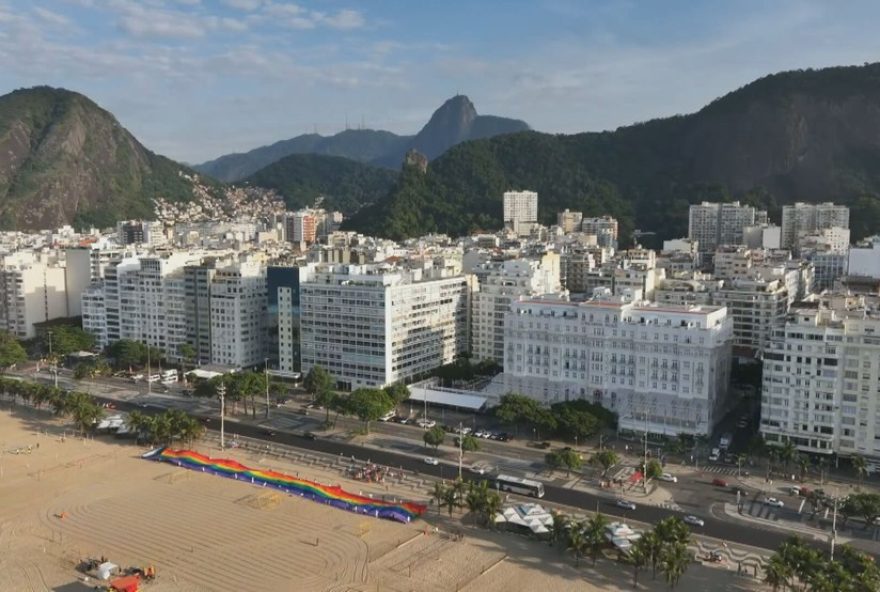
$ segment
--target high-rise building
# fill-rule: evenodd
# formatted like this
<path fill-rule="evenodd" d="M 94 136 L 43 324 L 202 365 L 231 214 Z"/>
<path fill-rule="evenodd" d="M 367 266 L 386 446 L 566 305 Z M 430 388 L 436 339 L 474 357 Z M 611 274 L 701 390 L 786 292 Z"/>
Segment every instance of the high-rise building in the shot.
<path fill-rule="evenodd" d="M 263 366 L 266 358 L 265 326 L 267 301 L 265 267 L 256 262 L 244 261 L 225 265 L 216 269 L 211 286 L 210 303 L 212 363 L 239 368 Z"/>
<path fill-rule="evenodd" d="M 213 352 L 211 333 L 211 290 L 217 266 L 217 259 L 209 258 L 197 264 L 189 265 L 184 268 L 184 276 L 186 299 L 187 342 L 195 354 L 194 363 L 203 364 L 211 364 Z"/>
<path fill-rule="evenodd" d="M 784 324 L 789 305 L 790 291 L 783 278 L 773 279 L 758 277 L 739 277 L 724 281 L 724 285 L 713 293 L 713 304 L 727 307 L 727 313 L 733 323 L 733 342 L 735 353 L 744 358 L 754 358 L 756 354 L 763 351 L 769 344 L 774 330 Z"/>
<path fill-rule="evenodd" d="M 581 224 L 581 232 L 591 235 L 595 235 L 597 239 L 597 246 L 615 249 L 618 249 L 618 221 L 614 218 L 610 216 L 583 218 Z"/>
<path fill-rule="evenodd" d="M 761 431 L 768 443 L 780 445 L 790 440 L 801 451 L 820 454 L 858 455 L 880 462 L 880 315 L 875 303 L 866 303 L 865 299 L 836 295 L 810 298 L 793 306 L 784 327 L 776 333 L 772 346 L 764 353 L 761 423 Z"/>
<path fill-rule="evenodd" d="M 784 205 L 782 209 L 782 221 L 781 242 L 782 248 L 798 251 L 800 237 L 807 235 L 814 234 L 821 230 L 834 227 L 849 229 L 849 208 L 845 206 L 839 206 L 832 203 L 809 204 L 798 202 L 792 205 Z"/>
<path fill-rule="evenodd" d="M 30 251 L 20 251 L 2 257 L 0 261 L 0 327 L 20 339 L 32 338 L 36 335 L 35 324 L 70 316 L 67 298 L 65 268 L 58 263 L 36 255 Z"/>
<path fill-rule="evenodd" d="M 859 276 L 880 279 L 880 234 L 864 240 L 849 250 L 848 267 L 848 274 L 852 276 Z"/>
<path fill-rule="evenodd" d="M 624 430 L 672 435 L 683 433 L 707 435 L 728 409 L 727 391 L 731 361 L 731 323 L 723 307 L 656 305 L 628 301 L 604 291 L 585 303 L 575 303 L 559 298 L 524 299 L 513 304 L 506 320 L 503 382 L 506 391 L 524 393 L 545 404 L 581 398 L 598 403 L 618 414 L 619 428 Z"/>
<path fill-rule="evenodd" d="M 474 270 L 479 288 L 472 294 L 472 355 L 477 360 L 492 360 L 502 365 L 504 358 L 504 320 L 512 302 L 522 297 L 528 297 L 558 292 L 562 289 L 560 283 L 560 256 L 555 253 L 547 253 L 539 258 L 533 259 L 515 259 L 498 262 L 494 261 L 485 263 Z"/>
<path fill-rule="evenodd" d="M 270 348 L 274 348 L 274 352 L 270 352 L 270 358 L 281 372 L 290 374 L 301 371 L 300 330 L 300 284 L 310 278 L 315 265 L 305 266 L 270 266 L 267 270 L 267 285 L 268 297 L 267 320 L 269 337 L 268 342 Z"/>
<path fill-rule="evenodd" d="M 739 202 L 725 203 L 717 203 L 703 202 L 698 205 L 691 205 L 689 211 L 689 229 L 688 238 L 698 243 L 699 252 L 712 255 L 719 246 L 728 245 L 739 245 L 744 243 L 744 229 L 755 225 L 758 221 L 766 219 L 766 212 L 758 212 L 754 207 L 743 205 Z"/>
<path fill-rule="evenodd" d="M 503 194 L 503 222 L 505 227 L 520 235 L 526 235 L 531 231 L 531 227 L 538 222 L 538 193 L 531 191 L 508 191 Z"/>
<path fill-rule="evenodd" d="M 461 275 L 446 277 L 433 270 L 390 268 L 386 265 L 321 265 L 309 281 L 300 283 L 300 325 L 302 368 L 304 374 L 317 365 L 329 370 L 341 388 L 380 387 L 415 376 L 451 362 L 468 348 L 469 279 Z"/>
<path fill-rule="evenodd" d="M 117 240 L 122 245 L 144 244 L 154 246 L 164 243 L 166 239 L 163 233 L 163 226 L 161 222 L 140 220 L 130 220 L 117 222 Z"/>
<path fill-rule="evenodd" d="M 299 211 L 288 213 L 285 218 L 286 237 L 289 242 L 310 244 L 315 242 L 319 224 L 323 218 L 323 211 L 319 211 L 308 209 L 304 209 Z"/>

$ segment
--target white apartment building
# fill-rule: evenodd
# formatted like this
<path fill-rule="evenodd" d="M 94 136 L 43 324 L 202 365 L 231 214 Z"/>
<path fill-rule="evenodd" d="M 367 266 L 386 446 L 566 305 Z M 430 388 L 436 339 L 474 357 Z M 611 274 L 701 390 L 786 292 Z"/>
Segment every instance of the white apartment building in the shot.
<path fill-rule="evenodd" d="M 266 340 L 265 330 L 267 298 L 266 275 L 265 267 L 257 262 L 243 261 L 217 268 L 213 276 L 210 293 L 210 323 L 212 363 L 239 368 L 263 365 L 266 357 Z"/>
<path fill-rule="evenodd" d="M 713 302 L 717 305 L 726 307 L 728 316 L 733 320 L 733 344 L 738 355 L 745 358 L 751 358 L 763 350 L 769 345 L 774 330 L 782 326 L 788 311 L 790 292 L 783 278 L 771 279 L 760 277 L 742 277 L 726 281 L 722 287 L 713 293 Z"/>
<path fill-rule="evenodd" d="M 520 235 L 528 235 L 533 225 L 537 223 L 538 217 L 538 194 L 533 191 L 508 191 L 503 194 L 503 222 L 505 227 Z"/>
<path fill-rule="evenodd" d="M 860 455 L 872 461 L 880 461 L 880 317 L 875 303 L 867 306 L 863 298 L 832 296 L 812 299 L 793 308 L 783 329 L 779 331 L 770 349 L 764 354 L 761 431 L 768 442 L 780 444 L 789 440 L 802 451 L 821 454 Z"/>
<path fill-rule="evenodd" d="M 523 296 L 527 297 L 558 292 L 562 289 L 560 281 L 560 256 L 555 253 L 548 253 L 537 259 L 515 259 L 498 262 L 488 262 L 473 270 L 479 284 L 472 296 L 472 315 L 471 319 L 472 337 L 471 351 L 475 360 L 492 360 L 500 364 L 504 362 L 504 327 L 505 317 L 512 302 Z"/>
<path fill-rule="evenodd" d="M 781 227 L 775 225 L 765 224 L 745 227 L 743 231 L 744 237 L 744 244 L 751 249 L 777 249 L 781 248 Z"/>
<path fill-rule="evenodd" d="M 792 205 L 784 205 L 782 211 L 782 221 L 781 242 L 782 248 L 796 251 L 799 246 L 798 241 L 802 236 L 814 234 L 823 229 L 837 227 L 845 229 L 849 229 L 849 209 L 845 206 L 839 206 L 829 202 L 817 204 L 807 204 L 800 201 Z"/>
<path fill-rule="evenodd" d="M 574 399 L 586 399 L 599 403 L 618 414 L 620 430 L 671 435 L 682 433 L 708 435 L 726 411 L 728 382 L 731 362 L 731 322 L 723 307 L 655 305 L 628 301 L 605 292 L 586 303 L 574 303 L 563 299 L 543 298 L 519 301 L 513 304 L 506 320 L 504 388 L 509 392 L 523 393 L 545 404 Z"/>
<path fill-rule="evenodd" d="M 858 276 L 875 278 L 880 279 L 880 235 L 876 235 L 863 241 L 857 245 L 850 248 L 848 262 L 848 274 L 852 276 Z"/>
<path fill-rule="evenodd" d="M 712 254 L 719 246 L 744 244 L 744 229 L 766 219 L 766 212 L 758 212 L 754 207 L 743 205 L 739 202 L 725 203 L 717 203 L 703 202 L 698 205 L 691 205 L 689 211 L 689 227 L 688 238 L 697 242 L 701 253 Z"/>
<path fill-rule="evenodd" d="M 603 247 L 617 249 L 618 245 L 618 221 L 614 218 L 610 216 L 584 218 L 581 222 L 581 232 L 587 234 L 596 236 L 598 246 Z"/>
<path fill-rule="evenodd" d="M 81 316 L 83 329 L 95 336 L 97 345 L 104 347 L 110 342 L 108 337 L 107 322 L 107 311 L 105 299 L 105 290 L 102 282 L 98 282 L 92 284 L 81 293 Z"/>
<path fill-rule="evenodd" d="M 164 234 L 164 227 L 162 223 L 157 221 L 133 220 L 127 221 L 119 221 L 117 224 L 117 241 L 122 245 L 142 244 L 150 246 L 157 246 L 165 243 L 167 239 Z"/>
<path fill-rule="evenodd" d="M 386 265 L 324 265 L 319 267 L 311 279 L 300 284 L 300 330 L 302 369 L 304 375 L 317 364 L 328 370 L 341 388 L 382 387 L 414 376 L 451 362 L 468 349 L 468 322 L 470 282 L 466 276 L 444 277 L 440 270 L 399 268 Z"/>
<path fill-rule="evenodd" d="M 0 261 L 0 327 L 20 339 L 32 338 L 36 335 L 35 324 L 70 316 L 67 298 L 65 268 L 50 257 L 29 251 L 19 251 L 2 257 Z"/>

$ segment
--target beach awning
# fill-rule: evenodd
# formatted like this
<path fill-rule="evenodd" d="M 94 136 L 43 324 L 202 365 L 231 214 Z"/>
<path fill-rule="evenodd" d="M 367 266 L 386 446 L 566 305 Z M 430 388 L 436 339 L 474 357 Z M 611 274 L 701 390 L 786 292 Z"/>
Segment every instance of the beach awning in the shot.
<path fill-rule="evenodd" d="M 117 592 L 138 592 L 140 584 L 140 579 L 138 575 L 131 575 L 114 579 L 110 583 L 110 588 Z"/>
<path fill-rule="evenodd" d="M 415 403 L 426 403 L 477 411 L 481 409 L 486 405 L 487 397 L 457 393 L 418 387 L 411 387 L 409 401 Z"/>
<path fill-rule="evenodd" d="M 99 565 L 97 569 L 97 575 L 99 579 L 104 580 L 108 580 L 119 569 L 118 565 L 111 562 L 106 562 Z"/>

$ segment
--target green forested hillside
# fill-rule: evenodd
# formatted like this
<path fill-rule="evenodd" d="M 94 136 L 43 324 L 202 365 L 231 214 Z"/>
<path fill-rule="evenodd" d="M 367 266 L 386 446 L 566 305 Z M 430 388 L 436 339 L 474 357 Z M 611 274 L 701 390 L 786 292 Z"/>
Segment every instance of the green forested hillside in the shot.
<path fill-rule="evenodd" d="M 245 182 L 253 185 L 276 190 L 282 195 L 288 207 L 292 209 L 313 205 L 318 196 L 325 196 L 325 207 L 340 210 L 348 214 L 357 210 L 364 204 L 370 204 L 387 195 L 397 176 L 396 172 L 366 165 L 345 158 L 310 154 L 295 154 L 284 158 L 260 170 L 250 177 Z"/>
<path fill-rule="evenodd" d="M 389 195 L 371 208 L 365 208 L 347 223 L 353 228 L 397 238 L 436 231 L 458 234 L 501 227 L 501 194 L 508 189 L 538 190 L 540 217 L 549 224 L 564 207 L 583 211 L 585 215 L 613 214 L 620 219 L 624 236 L 635 227 L 657 232 L 660 239 L 687 234 L 687 205 L 704 200 L 741 200 L 768 208 L 778 222 L 780 205 L 796 201 L 835 201 L 852 207 L 851 226 L 855 238 L 880 230 L 880 63 L 864 66 L 788 72 L 766 77 L 715 101 L 697 113 L 620 128 L 614 132 L 555 135 L 527 132 L 460 144 L 432 162 L 426 175 L 407 170 Z"/>

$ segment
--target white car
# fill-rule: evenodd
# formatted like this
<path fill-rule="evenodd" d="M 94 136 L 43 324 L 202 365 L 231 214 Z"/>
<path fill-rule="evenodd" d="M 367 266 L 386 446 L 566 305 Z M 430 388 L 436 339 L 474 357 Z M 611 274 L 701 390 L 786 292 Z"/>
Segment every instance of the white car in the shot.
<path fill-rule="evenodd" d="M 779 508 L 784 508 L 784 503 L 783 501 L 773 497 L 769 497 L 764 500 L 764 504 L 767 505 Z"/>
<path fill-rule="evenodd" d="M 704 520 L 696 516 L 692 515 L 686 515 L 683 519 L 684 522 L 690 525 L 696 526 L 703 527 L 705 524 Z"/>
<path fill-rule="evenodd" d="M 658 478 L 659 480 L 664 481 L 666 482 L 677 483 L 677 477 L 669 473 L 662 473 Z"/>
<path fill-rule="evenodd" d="M 626 500 L 620 499 L 615 501 L 618 507 L 633 511 L 636 510 L 636 503 Z"/>
<path fill-rule="evenodd" d="M 436 425 L 436 421 L 432 420 L 425 419 L 421 419 L 417 421 L 417 425 L 420 427 L 427 428 L 432 428 Z"/>
<path fill-rule="evenodd" d="M 469 468 L 473 472 L 480 475 L 484 475 L 488 473 L 490 468 L 483 465 L 478 465 L 474 465 Z"/>
<path fill-rule="evenodd" d="M 482 429 L 478 430 L 474 433 L 475 438 L 476 437 L 483 438 L 489 438 L 491 434 L 490 432 Z"/>
<path fill-rule="evenodd" d="M 434 466 L 439 465 L 439 461 L 437 458 L 431 457 L 425 457 L 423 460 L 424 463 L 429 465 L 433 465 Z"/>

